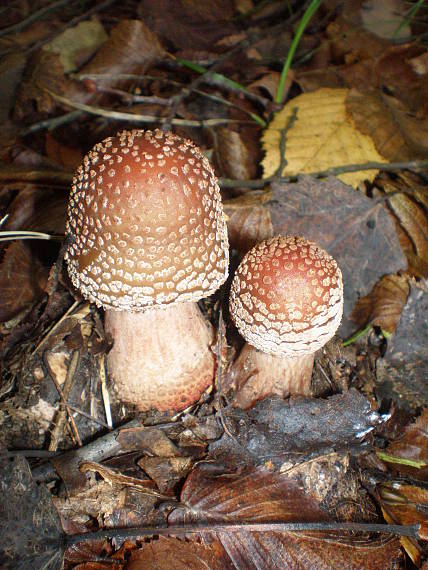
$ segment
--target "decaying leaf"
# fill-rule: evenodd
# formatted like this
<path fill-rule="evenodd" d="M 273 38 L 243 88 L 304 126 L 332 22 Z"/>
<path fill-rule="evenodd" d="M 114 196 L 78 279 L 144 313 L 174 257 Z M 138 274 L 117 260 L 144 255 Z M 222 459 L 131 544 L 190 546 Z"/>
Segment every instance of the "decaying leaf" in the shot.
<path fill-rule="evenodd" d="M 55 570 L 60 567 L 62 558 L 61 545 L 62 530 L 59 518 L 52 501 L 51 495 L 45 486 L 36 484 L 32 478 L 30 468 L 24 456 L 19 456 L 14 460 L 0 459 L 0 478 L 2 491 L 0 495 L 0 564 L 3 569 L 16 569 L 29 570 L 37 568 L 44 568 L 48 570 Z"/>
<path fill-rule="evenodd" d="M 378 0 L 375 2 L 366 2 L 362 4 L 361 11 L 361 16 L 363 25 L 366 30 L 380 37 L 397 41 L 410 39 L 411 34 L 411 30 L 409 25 L 405 18 L 406 12 L 406 4 L 401 0 Z M 400 33 L 396 33 L 398 29 Z"/>
<path fill-rule="evenodd" d="M 400 407 L 413 409 L 425 405 L 428 400 L 428 389 L 426 381 L 428 370 L 428 346 L 426 340 L 428 336 L 428 323 L 426 317 L 428 313 L 428 295 L 426 281 L 419 284 L 411 284 L 409 297 L 402 313 L 401 318 L 395 333 L 388 341 L 388 349 L 383 358 L 378 359 L 376 364 L 378 385 L 377 390 L 381 397 L 393 398 Z"/>
<path fill-rule="evenodd" d="M 130 73 L 138 71 L 142 74 L 151 66 L 160 60 L 164 55 L 164 51 L 156 35 L 140 20 L 121 20 L 111 31 L 109 39 L 104 43 L 90 62 L 82 68 L 81 73 L 86 74 L 105 74 L 104 78 L 100 78 L 100 83 L 110 85 L 117 83 L 117 73 Z"/>
<path fill-rule="evenodd" d="M 399 481 L 389 481 L 378 485 L 377 490 L 378 497 L 385 520 L 390 524 L 412 524 L 419 523 L 426 528 L 428 521 L 426 514 L 428 507 L 428 490 L 421 485 L 409 484 Z M 421 559 L 423 555 L 423 546 L 414 539 L 407 537 L 401 537 L 400 541 L 403 547 L 415 565 L 420 568 Z"/>
<path fill-rule="evenodd" d="M 391 275 L 387 275 L 380 280 L 375 286 L 371 293 L 358 301 L 352 313 L 351 318 L 361 327 L 369 323 L 378 326 L 384 331 L 388 333 L 394 333 L 400 319 L 402 309 L 406 302 L 409 292 L 409 285 L 407 276 Z"/>
<path fill-rule="evenodd" d="M 149 27 L 162 38 L 178 48 L 199 50 L 212 48 L 215 43 L 237 31 L 237 27 L 233 21 L 233 3 L 229 0 L 213 0 L 209 2 L 195 2 L 191 0 L 159 0 L 154 3 L 150 0 L 142 0 L 140 9 L 142 13 L 149 13 Z"/>
<path fill-rule="evenodd" d="M 189 476 L 182 491 L 181 500 L 183 506 L 172 513 L 168 521 L 174 524 L 185 522 L 245 522 L 294 521 L 319 522 L 328 519 L 315 500 L 306 494 L 296 481 L 284 475 L 262 468 L 251 469 L 241 474 L 216 475 L 200 465 Z M 340 533 L 333 535 L 324 532 L 296 534 L 289 532 L 250 532 L 243 528 L 233 532 L 203 532 L 204 542 L 223 549 L 224 567 L 238 570 L 262 568 L 282 569 L 292 567 L 304 569 L 317 568 L 325 570 L 332 568 L 393 568 L 400 557 L 397 540 L 371 539 L 361 538 L 354 540 Z"/>
<path fill-rule="evenodd" d="M 219 556 L 219 549 L 214 545 L 204 545 L 174 538 L 159 537 L 158 541 L 152 541 L 141 548 L 132 552 L 127 566 L 127 570 L 157 570 L 170 567 L 173 561 L 174 570 L 199 570 L 203 568 L 211 570 L 223 570 L 224 566 L 222 561 Z"/>
<path fill-rule="evenodd" d="M 353 191 L 340 181 L 331 177 L 324 181 L 319 181 L 309 177 L 301 177 L 296 184 L 273 183 L 272 188 L 272 198 L 270 202 L 271 217 L 275 235 L 282 234 L 302 235 L 318 244 L 336 259 L 343 273 L 345 302 L 343 322 L 339 330 L 340 335 L 347 336 L 355 331 L 355 323 L 349 320 L 349 316 L 357 299 L 368 294 L 382 276 L 406 269 L 407 263 L 397 237 L 393 219 L 383 204 Z"/>
<path fill-rule="evenodd" d="M 382 155 L 391 160 L 408 160 L 417 157 L 426 157 L 428 153 L 428 145 L 424 137 L 428 123 L 428 118 L 424 115 L 411 114 L 405 104 L 398 100 L 384 94 L 373 94 L 366 99 L 354 90 L 348 100 L 348 108 L 358 128 L 364 133 L 368 133 L 373 137 L 376 147 Z"/>
<path fill-rule="evenodd" d="M 264 192 L 260 194 L 254 193 L 250 195 L 244 195 L 224 202 L 224 206 L 228 219 L 227 224 L 230 247 L 244 254 L 255 245 L 261 241 L 268 238 L 273 237 L 273 230 L 270 211 L 267 203 L 271 194 Z"/>
<path fill-rule="evenodd" d="M 348 89 L 320 89 L 315 92 L 301 95 L 291 100 L 275 117 L 263 136 L 263 145 L 266 155 L 263 161 L 264 176 L 269 177 L 276 173 L 280 165 L 280 150 L 281 136 L 285 135 L 285 153 L 286 165 L 281 174 L 285 176 L 322 171 L 347 164 L 360 164 L 368 162 L 388 162 L 377 150 L 371 138 L 358 130 L 346 109 L 346 100 L 349 93 Z M 356 188 L 365 180 L 373 180 L 377 173 L 376 169 L 338 175 L 342 181 Z M 293 122 L 293 114 L 296 118 Z"/>
<path fill-rule="evenodd" d="M 316 452 L 320 453 L 326 449 L 359 444 L 382 420 L 381 416 L 372 410 L 367 399 L 353 388 L 346 393 L 333 396 L 325 400 L 314 398 L 294 398 L 286 401 L 276 398 L 268 398 L 258 403 L 250 410 L 245 411 L 233 408 L 226 409 L 223 413 L 225 424 L 228 429 L 219 441 L 213 443 L 210 447 L 211 454 L 231 464 L 263 464 L 267 462 L 280 466 L 296 454 Z"/>
<path fill-rule="evenodd" d="M 35 302 L 39 300 L 43 294 L 48 276 L 48 269 L 44 267 L 33 254 L 29 246 L 21 241 L 15 241 L 9 245 L 3 258 L 0 264 L 0 289 L 1 293 L 0 316 L 0 322 L 4 323 L 18 317 L 22 318 Z"/>
<path fill-rule="evenodd" d="M 257 174 L 259 154 L 255 138 L 250 136 L 251 131 L 235 131 L 225 128 L 217 128 L 215 135 L 215 143 L 216 159 L 224 176 L 234 179 L 250 179 L 255 178 Z"/>
<path fill-rule="evenodd" d="M 427 188 L 422 179 L 412 172 L 403 172 L 394 177 L 381 175 L 377 181 L 376 188 L 382 190 L 382 196 L 386 196 L 386 202 L 396 221 L 396 226 L 401 245 L 409 263 L 409 272 L 418 277 L 428 277 L 428 199 Z"/>
<path fill-rule="evenodd" d="M 428 408 L 425 408 L 415 422 L 407 426 L 402 437 L 394 441 L 388 446 L 384 452 L 379 452 L 379 456 L 391 470 L 405 476 L 409 475 L 415 479 L 426 481 L 428 477 Z"/>

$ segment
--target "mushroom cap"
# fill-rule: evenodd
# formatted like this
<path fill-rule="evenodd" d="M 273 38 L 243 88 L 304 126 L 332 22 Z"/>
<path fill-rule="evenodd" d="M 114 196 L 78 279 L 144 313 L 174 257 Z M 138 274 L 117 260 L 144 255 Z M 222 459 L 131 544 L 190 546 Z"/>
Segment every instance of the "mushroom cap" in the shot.
<path fill-rule="evenodd" d="M 343 289 L 341 272 L 336 262 L 329 254 L 314 243 L 302 237 L 286 236 L 278 236 L 259 243 L 247 253 L 241 262 L 233 278 L 230 297 L 230 313 L 240 333 L 249 344 L 266 353 L 286 357 L 294 357 L 315 352 L 333 337 L 340 323 L 343 309 Z"/>
<path fill-rule="evenodd" d="M 193 143 L 172 133 L 133 130 L 120 132 L 96 145 L 84 159 L 74 178 L 69 201 L 66 233 L 71 239 L 65 255 L 69 274 L 73 284 L 85 298 L 107 309 L 141 311 L 148 307 L 198 300 L 213 293 L 228 277 L 228 246 L 227 229 L 217 179 L 207 159 Z"/>

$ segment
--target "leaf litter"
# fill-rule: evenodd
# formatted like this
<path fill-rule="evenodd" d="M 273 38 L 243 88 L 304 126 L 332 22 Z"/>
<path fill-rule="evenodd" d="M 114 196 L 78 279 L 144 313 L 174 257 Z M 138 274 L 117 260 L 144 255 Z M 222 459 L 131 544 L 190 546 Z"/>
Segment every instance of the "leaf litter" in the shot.
<path fill-rule="evenodd" d="M 108 1 L 58 7 L 61 3 L 30 7 L 35 19 L 10 11 L 0 29 L 1 76 L 8 87 L 3 96 L 0 184 L 1 229 L 62 233 L 69 185 L 76 166 L 92 144 L 142 119 L 151 129 L 162 124 L 195 141 L 214 162 L 227 212 L 233 267 L 254 243 L 278 233 L 305 235 L 327 249 L 339 262 L 345 281 L 345 316 L 338 336 L 317 355 L 310 398 L 266 399 L 247 411 L 236 408 L 228 376 L 242 344 L 227 312 L 227 290 L 202 304 L 205 314 L 217 328 L 220 305 L 225 326 L 217 341 L 217 386 L 192 408 L 174 416 L 151 412 L 139 415 L 116 399 L 105 372 L 104 357 L 112 342 L 104 333 L 101 313 L 79 299 L 57 259 L 58 243 L 1 242 L 0 263 L 1 438 L 2 530 L 0 553 L 1 567 L 36 568 L 35 564 L 69 568 L 168 568 L 174 559 L 176 568 L 405 568 L 407 555 L 418 568 L 424 564 L 426 532 L 426 332 L 427 222 L 426 69 L 423 46 L 415 40 L 397 46 L 396 37 L 417 38 L 427 32 L 423 7 L 416 18 L 401 16 L 403 3 L 381 2 L 376 8 L 389 25 L 373 28 L 374 10 L 363 3 L 321 5 L 305 29 L 281 94 L 278 76 L 305 10 L 296 4 L 219 1 L 197 5 L 186 0 L 117 4 Z M 341 341 L 366 326 L 357 340 L 344 348 Z"/>

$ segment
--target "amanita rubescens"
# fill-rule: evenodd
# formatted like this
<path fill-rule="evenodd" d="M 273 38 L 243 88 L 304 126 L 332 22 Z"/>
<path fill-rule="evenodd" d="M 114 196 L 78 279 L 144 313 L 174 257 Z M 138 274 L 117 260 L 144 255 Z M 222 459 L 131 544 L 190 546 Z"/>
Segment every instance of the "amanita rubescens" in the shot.
<path fill-rule="evenodd" d="M 114 343 L 106 361 L 120 400 L 133 403 L 138 409 L 181 410 L 196 401 L 213 380 L 214 360 L 210 345 L 213 340 L 212 329 L 200 312 L 196 302 L 214 293 L 225 280 L 228 273 L 228 245 L 227 232 L 217 180 L 208 161 L 193 143 L 171 133 L 135 130 L 122 132 L 99 143 L 89 152 L 75 176 L 69 202 L 66 232 L 71 238 L 66 254 L 69 275 L 74 285 L 86 299 L 104 308 L 106 331 L 112 335 Z"/>
<path fill-rule="evenodd" d="M 326 252 L 315 244 L 302 237 L 278 236 L 259 243 L 246 254 L 239 266 L 232 282 L 230 297 L 230 310 L 231 316 L 243 338 L 247 341 L 228 375 L 228 383 L 235 388 L 235 404 L 244 408 L 251 406 L 258 400 L 271 394 L 286 397 L 291 394 L 309 395 L 314 357 L 314 353 L 333 337 L 341 321 L 343 306 L 343 289 L 341 272 L 335 260 Z"/>

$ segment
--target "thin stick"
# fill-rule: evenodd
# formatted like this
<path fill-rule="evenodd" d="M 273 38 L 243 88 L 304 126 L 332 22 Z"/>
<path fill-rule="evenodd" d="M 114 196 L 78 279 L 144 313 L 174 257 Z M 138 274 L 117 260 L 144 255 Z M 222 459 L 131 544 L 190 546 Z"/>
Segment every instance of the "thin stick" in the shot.
<path fill-rule="evenodd" d="M 106 380 L 105 361 L 105 354 L 103 353 L 98 357 L 99 374 L 101 385 L 101 391 L 103 400 L 106 419 L 108 428 L 111 429 L 113 428 L 113 423 L 111 409 L 109 392 L 108 392 Z"/>
<path fill-rule="evenodd" d="M 109 529 L 66 537 L 66 544 L 70 546 L 81 542 L 107 539 L 112 538 L 120 540 L 156 535 L 171 536 L 208 532 L 216 533 L 221 532 L 308 532 L 312 531 L 359 532 L 372 532 L 390 534 L 418 539 L 419 524 L 409 525 L 397 525 L 362 523 L 340 523 L 318 522 L 302 523 L 298 522 L 280 523 L 244 523 L 204 524 L 194 524 L 163 527 L 148 527 L 116 529 Z"/>
<path fill-rule="evenodd" d="M 334 167 L 323 171 L 319 171 L 304 173 L 304 175 L 320 178 L 324 178 L 330 176 L 350 172 L 355 172 L 367 170 L 376 170 L 391 171 L 408 169 L 409 170 L 416 170 L 424 168 L 428 168 L 428 160 L 388 163 L 378 162 L 371 162 L 359 164 L 353 164 Z M 220 187 L 225 188 L 238 188 L 245 187 L 251 189 L 259 189 L 263 188 L 274 181 L 287 183 L 295 181 L 303 174 L 295 174 L 287 176 L 273 176 L 262 179 L 245 180 L 221 178 L 219 180 Z"/>
<path fill-rule="evenodd" d="M 137 123 L 150 123 L 169 124 L 192 127 L 212 127 L 227 124 L 252 124 L 252 121 L 247 121 L 228 119 L 219 119 L 188 120 L 175 118 L 161 117 L 114 111 L 79 103 L 64 97 L 47 89 L 44 89 L 52 98 L 70 107 L 81 110 L 93 115 L 100 116 L 115 120 Z"/>
<path fill-rule="evenodd" d="M 42 18 L 46 13 L 56 10 L 64 5 L 69 4 L 70 0 L 58 0 L 34 12 L 29 16 L 23 20 L 11 26 L 4 28 L 0 30 L 0 37 L 12 34 L 16 34 L 28 26 L 35 21 Z"/>
<path fill-rule="evenodd" d="M 67 414 L 69 418 L 70 422 L 77 444 L 81 447 L 82 443 L 70 409 L 67 402 L 72 386 L 79 360 L 79 350 L 74 350 L 67 372 L 63 388 L 62 390 L 54 374 L 46 359 L 46 363 L 50 373 L 50 375 L 56 387 L 61 400 L 59 412 L 56 419 L 56 424 L 52 433 L 51 439 L 48 450 L 53 451 L 57 450 L 59 438 L 65 422 Z"/>

